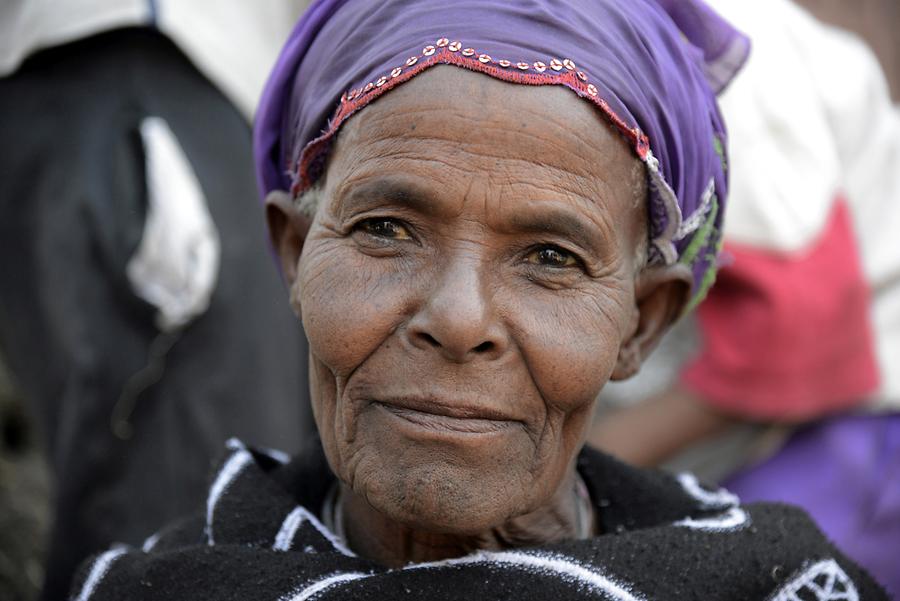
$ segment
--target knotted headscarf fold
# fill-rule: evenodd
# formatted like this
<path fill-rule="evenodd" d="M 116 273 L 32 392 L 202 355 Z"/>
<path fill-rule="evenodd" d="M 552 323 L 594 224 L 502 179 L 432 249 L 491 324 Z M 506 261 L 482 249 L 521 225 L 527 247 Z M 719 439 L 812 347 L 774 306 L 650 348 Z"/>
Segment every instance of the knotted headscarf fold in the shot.
<path fill-rule="evenodd" d="M 262 194 L 278 188 L 300 195 L 320 178 L 333 139 L 343 123 L 373 100 L 435 64 L 452 64 L 514 83 L 526 85 L 563 85 L 595 105 L 624 137 L 646 167 L 649 185 L 648 205 L 651 263 L 671 264 L 679 260 L 693 267 L 695 300 L 699 300 L 714 278 L 727 187 L 726 132 L 714 98 L 746 60 L 750 42 L 699 0 L 400 0 L 319 0 L 314 2 L 292 33 L 272 73 L 259 107 L 255 132 L 256 169 Z"/>

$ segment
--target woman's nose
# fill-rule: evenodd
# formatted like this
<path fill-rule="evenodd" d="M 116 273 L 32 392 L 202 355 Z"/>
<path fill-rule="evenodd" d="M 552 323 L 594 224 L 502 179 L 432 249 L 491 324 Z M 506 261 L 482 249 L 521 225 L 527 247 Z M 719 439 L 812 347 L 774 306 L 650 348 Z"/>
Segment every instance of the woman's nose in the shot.
<path fill-rule="evenodd" d="M 450 361 L 462 363 L 478 359 L 494 359 L 502 355 L 509 345 L 508 333 L 496 310 L 492 293 L 486 286 L 478 265 L 458 265 L 437 282 L 407 326 L 406 333 L 412 345 L 420 349 L 437 351 Z"/>

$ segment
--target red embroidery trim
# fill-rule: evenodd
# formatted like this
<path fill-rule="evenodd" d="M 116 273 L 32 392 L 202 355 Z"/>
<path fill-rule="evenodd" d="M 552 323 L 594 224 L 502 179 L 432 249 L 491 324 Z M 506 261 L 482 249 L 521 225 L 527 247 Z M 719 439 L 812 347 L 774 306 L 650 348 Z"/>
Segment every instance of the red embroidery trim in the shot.
<path fill-rule="evenodd" d="M 531 64 L 522 62 L 514 64 L 520 71 L 510 70 L 512 63 L 506 60 L 494 61 L 490 56 L 466 49 L 466 55 L 459 51 L 461 44 L 457 42 L 447 43 L 447 37 L 437 41 L 437 48 L 433 45 L 425 46 L 422 57 L 411 57 L 405 62 L 406 68 L 396 67 L 386 76 L 382 76 L 360 88 L 351 90 L 343 95 L 340 103 L 325 132 L 309 143 L 303 150 L 297 165 L 297 173 L 291 192 L 296 196 L 307 190 L 319 174 L 313 172 L 313 166 L 322 164 L 332 139 L 343 123 L 351 116 L 388 91 L 435 65 L 442 64 L 454 65 L 485 74 L 500 80 L 525 85 L 564 85 L 597 106 L 609 120 L 629 141 L 640 159 L 647 160 L 650 148 L 649 138 L 637 128 L 630 128 L 599 94 L 598 90 L 583 71 L 575 71 L 575 64 L 569 58 L 561 62 L 554 58 L 551 62 L 552 70 L 548 71 L 546 64 L 539 61 L 533 63 L 533 67 L 538 73 L 524 72 L 533 68 Z"/>

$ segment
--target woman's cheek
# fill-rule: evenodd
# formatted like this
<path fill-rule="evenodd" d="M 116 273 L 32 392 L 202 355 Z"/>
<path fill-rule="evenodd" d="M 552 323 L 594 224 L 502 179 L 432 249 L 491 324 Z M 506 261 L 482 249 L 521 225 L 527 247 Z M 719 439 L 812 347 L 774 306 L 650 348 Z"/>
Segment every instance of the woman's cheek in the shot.
<path fill-rule="evenodd" d="M 543 398 L 555 409 L 568 413 L 592 403 L 611 375 L 615 365 L 619 347 L 618 327 L 609 320 L 597 314 L 595 305 L 577 297 L 558 297 L 552 302 L 541 302 L 537 296 L 523 306 L 528 315 L 522 315 L 529 321 L 520 328 L 527 332 L 523 348 L 529 370 Z"/>
<path fill-rule="evenodd" d="M 339 248 L 324 248 L 319 252 L 314 248 L 302 259 L 295 289 L 304 328 L 313 354 L 337 375 L 348 374 L 361 364 L 392 332 L 402 311 L 404 284 L 396 270 L 390 270 L 390 260 L 368 257 L 352 249 Z"/>

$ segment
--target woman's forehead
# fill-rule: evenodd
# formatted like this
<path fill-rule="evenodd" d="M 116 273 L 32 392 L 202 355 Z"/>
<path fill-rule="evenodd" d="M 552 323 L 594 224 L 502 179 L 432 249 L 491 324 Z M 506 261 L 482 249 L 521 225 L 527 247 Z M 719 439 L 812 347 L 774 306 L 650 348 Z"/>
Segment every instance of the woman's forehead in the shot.
<path fill-rule="evenodd" d="M 554 86 L 533 87 L 513 85 L 455 67 L 437 67 L 389 93 L 350 119 L 339 135 L 326 178 L 330 188 L 341 187 L 382 175 L 421 175 L 443 187 L 485 178 L 509 192 L 530 192 L 526 196 L 564 194 L 642 212 L 645 198 L 643 167 L 624 142 L 608 125 L 598 111 L 567 89 Z"/>

